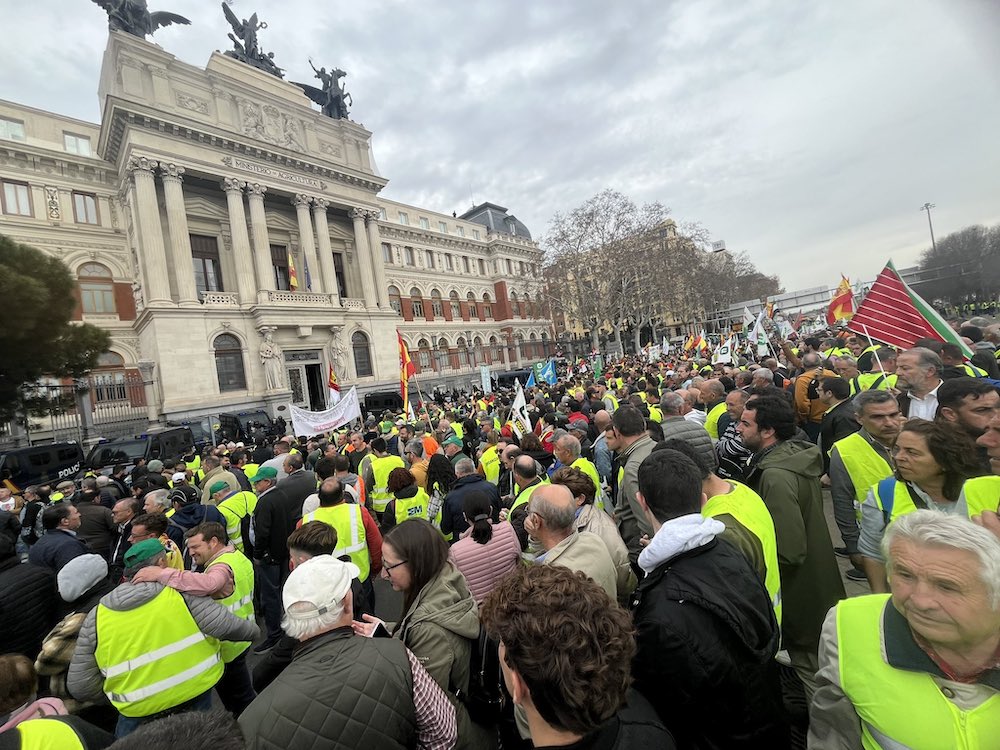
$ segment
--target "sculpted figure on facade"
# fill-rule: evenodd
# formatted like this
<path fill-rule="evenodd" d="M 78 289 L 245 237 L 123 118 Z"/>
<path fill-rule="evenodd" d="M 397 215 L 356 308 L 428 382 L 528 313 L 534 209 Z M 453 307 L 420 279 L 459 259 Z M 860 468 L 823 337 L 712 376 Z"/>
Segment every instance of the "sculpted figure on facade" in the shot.
<path fill-rule="evenodd" d="M 341 335 L 344 329 L 344 326 L 332 326 L 330 330 L 332 334 L 330 349 L 331 361 L 337 374 L 345 372 L 346 364 L 346 348 L 342 340 Z"/>
<path fill-rule="evenodd" d="M 265 328 L 260 331 L 263 338 L 259 352 L 261 361 L 265 374 L 266 390 L 280 390 L 284 388 L 284 368 L 281 348 L 273 341 L 272 333 L 270 329 Z"/>
<path fill-rule="evenodd" d="M 328 72 L 324 66 L 317 70 L 310 59 L 310 65 L 314 71 L 316 78 L 320 80 L 322 87 L 318 88 L 308 84 L 296 83 L 312 101 L 320 105 L 323 115 L 336 119 L 347 119 L 349 113 L 347 107 L 349 102 L 353 107 L 353 99 L 340 83 L 340 79 L 347 76 L 345 71 L 336 68 Z"/>
<path fill-rule="evenodd" d="M 173 24 L 191 25 L 187 18 L 174 13 L 161 11 L 149 12 L 146 0 L 92 0 L 108 13 L 109 30 L 118 30 L 142 38 L 152 34 L 159 28 Z"/>
<path fill-rule="evenodd" d="M 273 61 L 273 53 L 264 53 L 259 49 L 257 31 L 267 28 L 267 23 L 259 22 L 256 12 L 248 19 L 240 20 L 230 9 L 227 4 L 223 1 L 222 8 L 226 18 L 233 30 L 227 37 L 234 43 L 234 49 L 225 52 L 224 54 L 282 79 L 284 73 Z"/>

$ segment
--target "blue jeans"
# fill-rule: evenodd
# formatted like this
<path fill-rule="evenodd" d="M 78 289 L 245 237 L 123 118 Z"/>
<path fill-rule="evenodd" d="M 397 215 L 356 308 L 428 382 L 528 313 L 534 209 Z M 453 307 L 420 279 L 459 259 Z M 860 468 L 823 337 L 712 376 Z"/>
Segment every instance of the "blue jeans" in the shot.
<path fill-rule="evenodd" d="M 283 634 L 281 627 L 282 608 L 281 595 L 281 589 L 283 581 L 287 574 L 287 566 L 271 564 L 258 560 L 254 562 L 257 573 L 257 585 L 260 597 L 263 618 L 267 629 L 266 640 L 276 642 Z"/>
<path fill-rule="evenodd" d="M 212 707 L 212 693 L 211 689 L 199 696 L 177 706 L 162 712 L 148 716 L 140 717 L 127 717 L 120 714 L 115 731 L 115 737 L 120 738 L 129 735 L 142 725 L 160 718 L 167 716 L 190 711 L 209 711 Z"/>

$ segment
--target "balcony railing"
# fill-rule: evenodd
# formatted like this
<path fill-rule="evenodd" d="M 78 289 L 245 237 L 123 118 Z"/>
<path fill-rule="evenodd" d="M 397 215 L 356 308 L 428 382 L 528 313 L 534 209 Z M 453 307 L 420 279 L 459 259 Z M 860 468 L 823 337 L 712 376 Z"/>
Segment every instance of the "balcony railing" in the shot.
<path fill-rule="evenodd" d="M 203 305 L 214 307 L 238 307 L 238 297 L 236 293 L 207 291 L 201 293 Z"/>

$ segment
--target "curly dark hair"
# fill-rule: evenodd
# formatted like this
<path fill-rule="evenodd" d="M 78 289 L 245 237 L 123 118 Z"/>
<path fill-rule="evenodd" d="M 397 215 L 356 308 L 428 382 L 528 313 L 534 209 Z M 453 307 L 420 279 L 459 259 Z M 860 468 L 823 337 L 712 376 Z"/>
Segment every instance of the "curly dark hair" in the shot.
<path fill-rule="evenodd" d="M 540 439 L 533 433 L 528 432 L 522 436 L 520 446 L 523 452 L 540 452 L 544 450 Z"/>
<path fill-rule="evenodd" d="M 947 422 L 913 419 L 903 423 L 901 432 L 910 432 L 921 435 L 925 440 L 930 453 L 944 473 L 943 493 L 949 501 L 957 501 L 964 483 L 969 478 L 982 475 L 986 473 L 979 461 L 979 455 L 972 438 L 956 425 Z M 902 480 L 898 470 L 894 473 L 897 479 Z"/>
<path fill-rule="evenodd" d="M 581 572 L 555 565 L 538 565 L 527 567 L 519 566 L 490 592 L 480 608 L 481 619 L 488 633 L 502 642 L 506 650 L 505 663 L 518 674 L 530 692 L 532 703 L 546 722 L 555 728 L 586 735 L 616 714 L 624 704 L 631 679 L 630 668 L 636 649 L 630 616 L 597 584 Z"/>
<path fill-rule="evenodd" d="M 387 488 L 389 492 L 395 493 L 412 485 L 417 481 L 414 476 L 407 468 L 399 467 L 394 469 L 389 473 L 387 481 Z"/>
<path fill-rule="evenodd" d="M 445 494 L 450 491 L 456 480 L 456 476 L 454 467 L 450 460 L 442 454 L 435 454 L 430 457 L 428 464 L 427 477 L 427 491 L 432 493 L 436 486 L 440 493 Z"/>

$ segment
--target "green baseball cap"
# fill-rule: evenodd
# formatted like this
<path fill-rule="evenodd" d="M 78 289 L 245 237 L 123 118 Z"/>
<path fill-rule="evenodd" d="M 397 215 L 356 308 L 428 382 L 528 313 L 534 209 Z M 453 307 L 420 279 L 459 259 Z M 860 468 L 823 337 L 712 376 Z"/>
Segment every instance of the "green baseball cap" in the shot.
<path fill-rule="evenodd" d="M 229 488 L 228 482 L 220 480 L 212 484 L 209 488 L 209 494 L 214 496 L 217 493 L 225 489 Z"/>
<path fill-rule="evenodd" d="M 157 539 L 147 539 L 132 545 L 126 553 L 124 559 L 126 567 L 132 567 L 148 560 L 165 551 L 164 545 Z"/>
<path fill-rule="evenodd" d="M 250 479 L 251 483 L 255 483 L 264 480 L 275 480 L 277 476 L 277 470 L 273 467 L 262 466 L 257 471 L 255 475 Z"/>
<path fill-rule="evenodd" d="M 462 447 L 463 443 L 461 439 L 456 436 L 452 436 L 443 441 L 442 445 L 451 445 L 459 447 Z"/>

